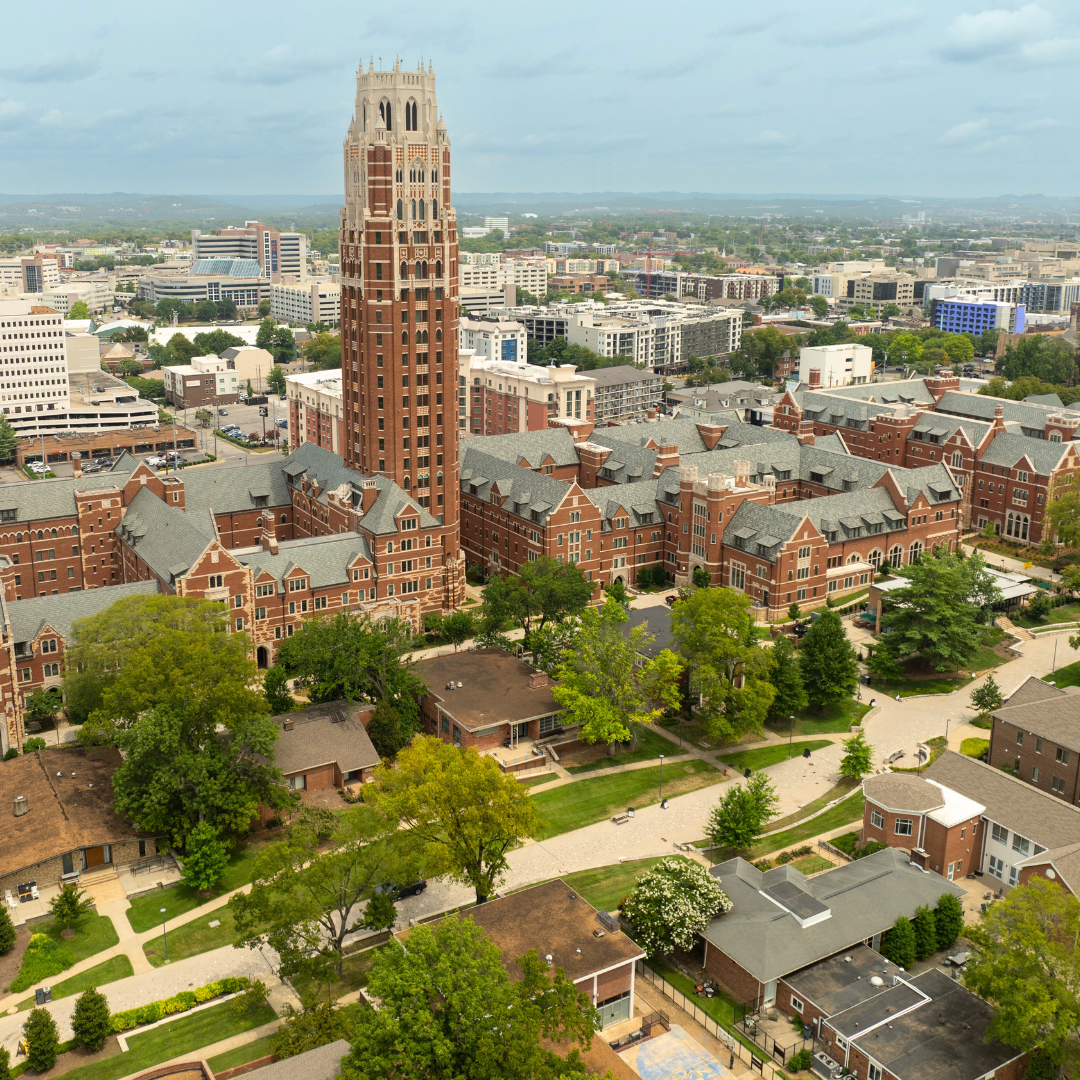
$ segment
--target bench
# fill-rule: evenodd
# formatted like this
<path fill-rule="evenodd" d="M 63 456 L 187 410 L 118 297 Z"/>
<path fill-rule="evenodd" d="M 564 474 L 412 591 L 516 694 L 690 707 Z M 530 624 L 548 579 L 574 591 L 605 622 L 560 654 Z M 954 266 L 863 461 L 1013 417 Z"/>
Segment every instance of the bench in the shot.
<path fill-rule="evenodd" d="M 629 816 L 625 811 L 612 816 L 611 821 L 617 825 L 620 825 L 629 821 L 630 820 Z"/>

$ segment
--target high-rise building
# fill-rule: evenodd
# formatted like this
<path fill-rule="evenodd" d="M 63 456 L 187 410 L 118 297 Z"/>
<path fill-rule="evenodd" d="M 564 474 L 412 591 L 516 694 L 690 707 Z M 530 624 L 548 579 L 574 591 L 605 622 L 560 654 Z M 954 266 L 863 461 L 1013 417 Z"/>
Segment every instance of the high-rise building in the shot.
<path fill-rule="evenodd" d="M 342 379 L 347 437 L 341 451 L 349 465 L 367 474 L 381 474 L 395 481 L 443 524 L 442 549 L 447 607 L 459 604 L 464 584 L 459 531 L 459 468 L 457 422 L 458 285 L 456 216 L 450 206 L 450 142 L 437 110 L 433 70 L 405 71 L 399 61 L 389 71 L 358 70 L 355 110 L 344 144 L 344 203 L 340 228 Z"/>
<path fill-rule="evenodd" d="M 303 282 L 306 278 L 307 238 L 303 233 L 283 233 L 272 227 L 257 221 L 245 221 L 243 228 L 228 227 L 207 233 L 192 229 L 193 262 L 197 263 L 201 260 L 257 260 L 260 267 L 260 276 L 273 283 L 283 281 Z"/>

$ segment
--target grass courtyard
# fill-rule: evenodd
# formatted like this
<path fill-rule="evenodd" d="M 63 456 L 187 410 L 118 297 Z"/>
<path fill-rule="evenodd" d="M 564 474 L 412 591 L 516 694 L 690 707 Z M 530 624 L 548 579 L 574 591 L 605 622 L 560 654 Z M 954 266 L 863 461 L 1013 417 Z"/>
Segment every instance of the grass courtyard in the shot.
<path fill-rule="evenodd" d="M 657 759 L 660 755 L 669 756 L 677 756 L 687 753 L 686 749 L 680 747 L 647 726 L 643 725 L 638 738 L 639 745 L 635 748 L 610 756 L 603 752 L 592 761 L 577 765 L 567 764 L 567 771 L 574 775 L 603 770 L 621 765 Z"/>
<path fill-rule="evenodd" d="M 551 790 L 539 792 L 532 797 L 542 824 L 536 839 L 541 840 L 603 820 L 632 806 L 638 808 L 660 802 L 661 766 L 586 779 Z M 695 759 L 690 761 L 677 760 L 663 766 L 663 792 L 665 797 L 672 797 L 723 781 L 719 771 L 705 762 Z"/>
<path fill-rule="evenodd" d="M 790 748 L 787 742 L 779 743 L 744 751 L 718 755 L 724 764 L 739 771 L 747 769 L 758 770 L 766 768 L 788 759 L 801 756 L 806 749 L 813 752 L 833 744 L 831 740 L 802 740 L 792 742 Z"/>

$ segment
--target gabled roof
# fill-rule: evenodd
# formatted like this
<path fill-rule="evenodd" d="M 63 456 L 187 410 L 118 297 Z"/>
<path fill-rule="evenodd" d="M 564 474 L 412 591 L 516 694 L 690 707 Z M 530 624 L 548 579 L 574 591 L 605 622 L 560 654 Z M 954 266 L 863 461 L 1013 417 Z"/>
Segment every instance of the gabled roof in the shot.
<path fill-rule="evenodd" d="M 1041 698 L 1032 699 L 1031 695 L 1037 691 L 1028 691 L 1026 696 L 1030 699 L 1023 703 L 1009 702 L 993 712 L 993 718 L 1008 722 L 1061 746 L 1080 751 L 1080 694 L 1067 694 L 1058 690 L 1058 696 L 1047 695 Z"/>
<path fill-rule="evenodd" d="M 934 874 L 927 874 L 911 864 L 908 853 L 890 847 L 808 879 L 789 866 L 763 873 L 739 857 L 713 867 L 709 871 L 732 900 L 732 909 L 712 921 L 703 935 L 711 947 L 718 948 L 762 983 L 784 976 L 888 929 L 900 914 L 911 918 L 919 905 L 935 905 L 944 891 L 960 897 L 964 890 Z M 828 916 L 803 926 L 789 908 L 770 899 L 762 890 L 781 882 L 798 890 L 828 912 Z"/>
<path fill-rule="evenodd" d="M 986 817 L 1048 849 L 1080 842 L 1080 809 L 1005 772 L 973 758 L 947 750 L 924 772 L 924 776 L 984 805 Z"/>
<path fill-rule="evenodd" d="M 1030 429 L 1044 430 L 1049 415 L 1062 415 L 1076 418 L 1080 412 L 1072 406 L 1063 408 L 993 397 L 987 395 L 963 393 L 956 391 L 947 391 L 936 406 L 939 412 L 992 420 L 997 406 L 1003 407 L 1003 416 L 1006 421 L 1015 421 Z"/>
<path fill-rule="evenodd" d="M 1050 476 L 1060 465 L 1068 450 L 1070 444 L 1066 442 L 1052 442 L 1014 433 L 1005 432 L 996 434 L 978 462 L 1012 468 L 1026 456 L 1039 475 Z"/>
<path fill-rule="evenodd" d="M 630 515 L 632 526 L 641 523 L 641 515 L 648 514 L 659 515 L 662 521 L 662 511 L 657 505 L 657 493 L 658 481 L 650 479 L 636 483 L 611 486 L 585 490 L 584 494 L 600 511 L 603 520 L 610 520 L 621 507 L 626 509 Z"/>
<path fill-rule="evenodd" d="M 350 567 L 358 555 L 371 562 L 371 554 L 367 538 L 358 533 L 344 533 L 282 542 L 276 555 L 266 551 L 238 557 L 239 562 L 252 568 L 254 575 L 269 574 L 278 581 L 278 592 L 283 594 L 285 578 L 293 568 L 300 568 L 308 575 L 312 588 L 324 588 L 337 584 L 346 585 L 351 579 Z"/>
<path fill-rule="evenodd" d="M 1066 696 L 1066 692 L 1051 683 L 1030 675 L 1022 684 L 1007 697 L 1003 703 L 1003 707 L 1009 707 L 1030 704 L 1028 703 Z"/>
<path fill-rule="evenodd" d="M 213 510 L 214 515 L 251 510 L 255 506 L 253 490 L 267 495 L 267 507 L 285 507 L 291 504 L 287 481 L 280 462 L 256 462 L 243 467 L 186 470 L 181 474 L 184 484 L 184 502 L 188 512 Z"/>
<path fill-rule="evenodd" d="M 466 442 L 461 474 L 461 492 L 473 495 L 472 487 L 476 488 L 475 495 L 487 502 L 497 481 L 497 492 L 503 505 L 508 505 L 517 513 L 531 515 L 534 511 L 539 514 L 538 522 L 545 522 L 551 510 L 559 505 L 571 490 L 570 485 L 542 473 L 537 473 L 504 459 L 492 456 L 476 445 L 480 440 Z"/>
<path fill-rule="evenodd" d="M 854 400 L 873 401 L 889 404 L 919 404 L 933 407 L 934 399 L 922 378 L 880 383 L 864 384 L 817 389 L 815 393 Z"/>
<path fill-rule="evenodd" d="M 3 601 L 6 615 L 12 631 L 12 641 L 20 642 L 33 640 L 46 624 L 64 638 L 69 647 L 73 642 L 71 627 L 75 622 L 99 613 L 123 598 L 135 595 L 157 595 L 160 591 L 158 581 L 154 579 L 51 596 L 41 596 L 15 601 Z"/>
<path fill-rule="evenodd" d="M 577 465 L 579 460 L 573 437 L 569 429 L 565 427 L 557 427 L 538 431 L 489 436 L 462 440 L 461 449 L 463 459 L 471 447 L 479 443 L 487 455 L 520 464 L 524 460 L 529 468 L 540 469 L 548 458 L 557 466 Z"/>
<path fill-rule="evenodd" d="M 343 773 L 373 767 L 380 759 L 360 718 L 361 707 L 354 702 L 338 700 L 287 713 L 272 718 L 280 728 L 274 751 L 274 763 L 286 775 L 312 769 L 335 762 Z"/>
<path fill-rule="evenodd" d="M 182 511 L 163 502 L 149 488 L 141 488 L 129 504 L 126 514 L 114 531 L 161 579 L 171 583 L 188 572 L 216 535 L 213 522 L 208 514 Z"/>
<path fill-rule="evenodd" d="M 122 488 L 138 463 L 126 453 L 122 456 L 123 468 L 119 461 L 109 472 L 76 478 L 62 478 L 30 481 L 0 486 L 0 509 L 13 509 L 17 511 L 16 522 L 39 521 L 53 517 L 77 516 L 75 492 L 103 492 Z"/>

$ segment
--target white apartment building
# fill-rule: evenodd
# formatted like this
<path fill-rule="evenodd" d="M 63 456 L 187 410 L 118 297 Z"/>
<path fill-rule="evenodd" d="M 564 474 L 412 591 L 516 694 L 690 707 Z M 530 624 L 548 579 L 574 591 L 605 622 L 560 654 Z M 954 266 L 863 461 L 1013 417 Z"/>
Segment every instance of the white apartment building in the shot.
<path fill-rule="evenodd" d="M 492 360 L 464 348 L 459 350 L 459 375 L 458 422 L 461 433 L 477 436 L 546 430 L 553 419 L 584 423 L 592 421 L 596 383 L 592 373 L 578 373 L 574 365 L 543 366 Z"/>
<path fill-rule="evenodd" d="M 340 455 L 345 444 L 345 427 L 341 368 L 296 374 L 286 377 L 286 392 L 288 400 L 289 444 L 293 449 L 308 440 Z"/>
<path fill-rule="evenodd" d="M 500 263 L 459 263 L 459 286 L 461 290 L 479 291 L 500 289 L 507 285 L 513 285 L 520 289 L 524 289 L 538 297 L 544 297 L 547 292 L 548 269 L 543 259 L 527 260 L 510 260 Z"/>
<path fill-rule="evenodd" d="M 73 305 L 80 301 L 86 304 L 91 313 L 109 310 L 113 307 L 115 299 L 115 278 L 96 278 L 82 281 L 72 280 L 45 288 L 40 294 L 41 301 L 65 315 L 69 313 Z"/>
<path fill-rule="evenodd" d="M 792 377 L 810 388 L 840 386 L 869 383 L 873 371 L 872 350 L 869 346 L 854 344 L 840 344 L 801 348 L 797 364 L 793 366 Z"/>
<path fill-rule="evenodd" d="M 38 429 L 37 414 L 59 412 L 66 415 L 70 402 L 70 396 L 63 317 L 57 310 L 22 299 L 0 299 L 0 406 L 11 424 L 20 434 Z"/>
<path fill-rule="evenodd" d="M 489 229 L 496 229 L 502 231 L 505 236 L 509 235 L 510 228 L 508 216 L 484 216 L 484 226 Z"/>
<path fill-rule="evenodd" d="M 192 229 L 192 243 L 193 261 L 222 259 L 231 260 L 256 260 L 260 267 L 259 276 L 270 282 L 288 281 L 305 282 L 308 250 L 306 234 L 280 231 L 257 221 L 245 221 L 244 227 L 228 227 L 207 233 Z"/>
<path fill-rule="evenodd" d="M 321 322 L 331 326 L 337 326 L 340 320 L 340 306 L 341 288 L 339 283 L 323 280 L 309 280 L 302 283 L 290 284 L 273 284 L 270 288 L 271 316 L 280 321 L 305 326 L 310 323 Z"/>
<path fill-rule="evenodd" d="M 498 266 L 503 260 L 503 256 L 501 252 L 486 253 L 468 252 L 459 252 L 459 264 L 466 264 L 474 266 Z"/>
<path fill-rule="evenodd" d="M 527 335 L 523 324 L 512 321 L 488 321 L 461 317 L 459 323 L 459 349 L 472 350 L 479 359 L 521 364 L 527 363 Z"/>

